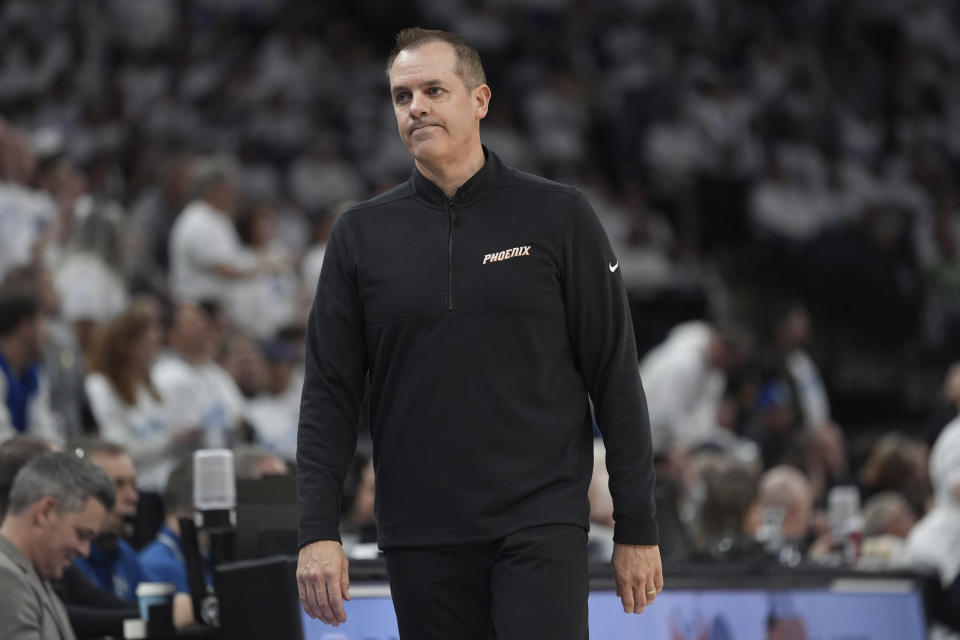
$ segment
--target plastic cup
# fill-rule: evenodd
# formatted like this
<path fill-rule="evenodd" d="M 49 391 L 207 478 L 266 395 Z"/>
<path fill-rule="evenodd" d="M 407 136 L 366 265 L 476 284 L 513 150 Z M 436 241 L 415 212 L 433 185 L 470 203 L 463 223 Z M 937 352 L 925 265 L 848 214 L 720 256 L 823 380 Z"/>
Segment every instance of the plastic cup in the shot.
<path fill-rule="evenodd" d="M 151 606 L 166 604 L 172 608 L 173 597 L 176 591 L 175 586 L 171 583 L 149 582 L 143 582 L 138 585 L 136 589 L 141 619 L 145 622 L 149 623 L 149 612 Z"/>

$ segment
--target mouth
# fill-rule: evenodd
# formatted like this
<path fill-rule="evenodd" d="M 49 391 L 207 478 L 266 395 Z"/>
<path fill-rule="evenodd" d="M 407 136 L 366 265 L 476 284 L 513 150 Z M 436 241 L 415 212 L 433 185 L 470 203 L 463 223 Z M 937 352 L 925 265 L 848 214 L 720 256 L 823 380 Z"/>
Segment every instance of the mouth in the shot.
<path fill-rule="evenodd" d="M 439 127 L 439 125 L 431 123 L 424 124 L 419 124 L 410 128 L 410 135 L 418 131 L 425 130 L 434 127 Z"/>

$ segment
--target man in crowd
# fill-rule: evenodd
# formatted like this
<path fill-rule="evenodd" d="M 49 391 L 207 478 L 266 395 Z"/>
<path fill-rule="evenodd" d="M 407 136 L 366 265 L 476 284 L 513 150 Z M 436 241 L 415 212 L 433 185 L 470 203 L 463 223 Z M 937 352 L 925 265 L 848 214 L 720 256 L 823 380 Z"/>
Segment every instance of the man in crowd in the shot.
<path fill-rule="evenodd" d="M 68 450 L 93 462 L 103 468 L 113 483 L 116 497 L 114 508 L 108 513 L 101 531 L 95 541 L 91 543 L 89 557 L 77 559 L 76 566 L 104 591 L 127 601 L 136 601 L 136 587 L 145 577 L 137 554 L 126 540 L 133 532 L 132 522 L 135 517 L 139 497 L 136 487 L 136 475 L 133 461 L 121 445 L 98 439 L 84 439 L 71 444 Z"/>
<path fill-rule="evenodd" d="M 299 589 L 306 613 L 334 625 L 346 621 L 342 600 L 349 597 L 347 561 L 339 540 L 340 493 L 356 447 L 359 407 L 369 373 L 369 408 L 376 476 L 378 539 L 384 553 L 402 638 L 582 638 L 587 636 L 587 536 L 593 436 L 589 398 L 606 445 L 615 518 L 613 564 L 624 611 L 640 614 L 659 592 L 663 584 L 654 511 L 652 448 L 631 320 L 618 261 L 590 205 L 578 190 L 510 169 L 481 144 L 479 124 L 487 112 L 491 95 L 477 52 L 458 35 L 409 28 L 401 32 L 387 66 L 392 100 L 401 138 L 415 160 L 411 180 L 346 212 L 337 222 L 328 246 L 308 330 L 306 368 L 297 446 L 300 525 Z"/>
<path fill-rule="evenodd" d="M 73 640 L 75 636 L 63 605 L 52 589 L 50 581 L 60 578 L 76 557 L 88 555 L 90 543 L 96 536 L 108 511 L 113 508 L 114 494 L 112 483 L 101 468 L 70 453 L 54 452 L 43 454 L 31 460 L 16 475 L 10 493 L 8 510 L 0 527 L 0 625 L 0 636 L 6 640 L 49 639 Z"/>
<path fill-rule="evenodd" d="M 169 476 L 164 495 L 164 502 L 166 513 L 164 523 L 154 540 L 140 552 L 140 560 L 147 579 L 154 582 L 168 582 L 174 584 L 178 592 L 190 593 L 187 568 L 184 556 L 179 519 L 184 518 L 194 519 L 193 482 L 193 457 L 185 457 L 174 469 Z M 203 533 L 198 531 L 198 543 L 202 552 L 209 546 Z M 212 575 L 209 566 L 205 566 L 205 580 L 208 585 L 212 585 Z"/>
<path fill-rule="evenodd" d="M 22 432 L 59 441 L 50 407 L 49 388 L 41 366 L 47 336 L 45 319 L 39 293 L 35 288 L 24 286 L 5 286 L 0 291 L 0 399 L 0 441 Z"/>

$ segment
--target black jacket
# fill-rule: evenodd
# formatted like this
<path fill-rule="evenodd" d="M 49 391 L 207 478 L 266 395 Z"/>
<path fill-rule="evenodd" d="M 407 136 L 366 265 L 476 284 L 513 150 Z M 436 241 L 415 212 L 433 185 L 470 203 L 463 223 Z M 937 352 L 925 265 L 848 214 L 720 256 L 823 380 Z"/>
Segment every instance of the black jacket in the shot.
<path fill-rule="evenodd" d="M 552 522 L 588 526 L 587 490 L 592 470 L 592 434 L 588 393 L 607 447 L 618 542 L 657 544 L 654 515 L 652 451 L 646 405 L 639 377 L 633 329 L 618 262 L 590 205 L 578 190 L 508 168 L 486 149 L 487 163 L 449 199 L 416 169 L 409 181 L 344 213 L 331 234 L 308 328 L 305 381 L 298 434 L 299 545 L 322 539 L 338 539 L 340 492 L 356 443 L 357 415 L 367 373 L 370 378 L 370 419 L 376 477 L 376 506 L 380 546 L 413 546 L 491 540 L 523 528 Z"/>

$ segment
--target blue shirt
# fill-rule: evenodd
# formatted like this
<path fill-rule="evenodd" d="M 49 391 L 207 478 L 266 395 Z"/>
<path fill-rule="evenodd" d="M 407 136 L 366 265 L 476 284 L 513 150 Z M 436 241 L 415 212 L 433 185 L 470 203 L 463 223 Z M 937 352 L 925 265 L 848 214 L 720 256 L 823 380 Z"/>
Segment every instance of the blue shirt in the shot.
<path fill-rule="evenodd" d="M 136 601 L 136 588 L 139 583 L 147 580 L 137 554 L 127 542 L 119 540 L 116 548 L 110 551 L 105 550 L 91 542 L 89 558 L 80 557 L 75 562 L 75 566 L 102 590 L 124 600 L 131 601 Z"/>
<path fill-rule="evenodd" d="M 168 527 L 164 525 L 153 542 L 148 545 L 140 552 L 139 559 L 147 580 L 154 582 L 168 582 L 174 584 L 178 592 L 190 593 L 185 560 L 180 537 Z M 213 584 L 211 571 L 206 561 L 204 571 L 204 577 L 207 585 Z"/>
<path fill-rule="evenodd" d="M 0 353 L 0 370 L 7 380 L 7 397 L 3 399 L 9 409 L 12 426 L 20 433 L 25 433 L 29 425 L 28 407 L 30 399 L 39 391 L 39 365 L 31 365 L 18 377 L 12 369 L 2 353 Z"/>

